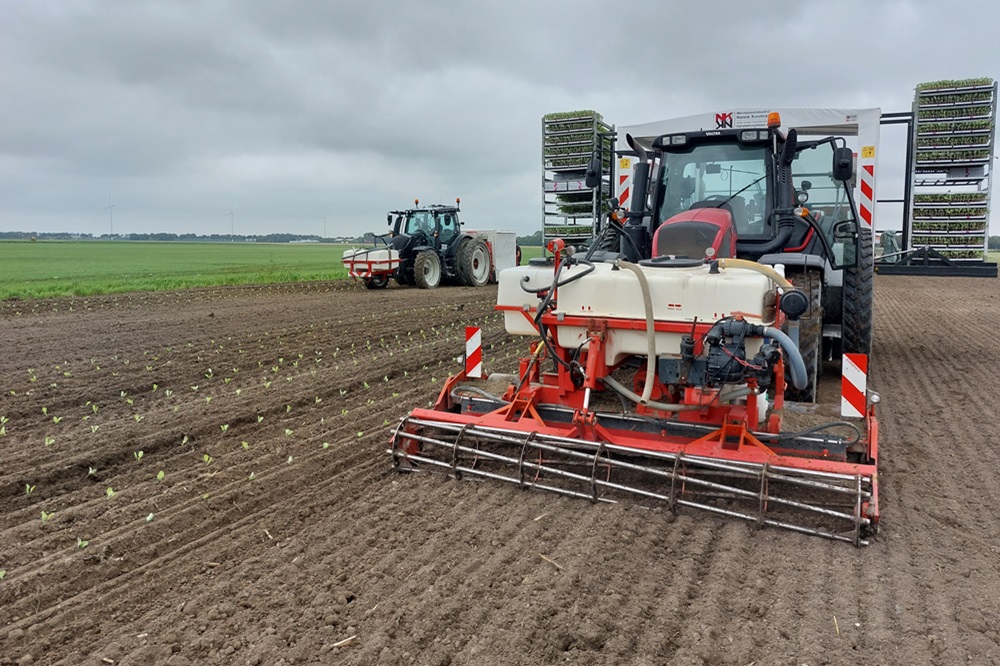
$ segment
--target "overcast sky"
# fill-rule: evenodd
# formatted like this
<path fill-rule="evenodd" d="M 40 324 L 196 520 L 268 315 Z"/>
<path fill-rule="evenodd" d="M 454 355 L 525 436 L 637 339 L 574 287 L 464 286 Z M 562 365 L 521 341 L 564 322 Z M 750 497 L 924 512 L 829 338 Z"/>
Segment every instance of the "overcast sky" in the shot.
<path fill-rule="evenodd" d="M 177 1 L 0 0 L 0 230 L 108 233 L 111 201 L 115 232 L 229 233 L 232 201 L 236 233 L 314 233 L 332 236 L 384 230 L 386 210 L 406 206 L 414 199 L 445 203 L 459 196 L 469 226 L 505 228 L 527 234 L 541 227 L 541 116 L 548 112 L 595 108 L 619 126 L 737 107 L 881 107 L 883 111 L 909 111 L 915 84 L 934 79 L 1000 75 L 1000 3 L 855 0 L 713 1 L 506 0 L 502 2 L 337 0 L 295 3 L 270 0 Z M 880 153 L 880 197 L 902 196 L 904 131 L 885 128 Z M 899 206 L 882 205 L 878 228 L 898 227 Z"/>

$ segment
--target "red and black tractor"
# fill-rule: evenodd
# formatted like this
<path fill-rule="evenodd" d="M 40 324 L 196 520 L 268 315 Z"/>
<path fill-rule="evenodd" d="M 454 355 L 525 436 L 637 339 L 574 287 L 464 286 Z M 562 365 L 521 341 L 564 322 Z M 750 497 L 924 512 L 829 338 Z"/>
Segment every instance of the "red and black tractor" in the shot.
<path fill-rule="evenodd" d="M 871 353 L 874 244 L 870 227 L 859 220 L 852 195 L 853 153 L 839 137 L 800 141 L 794 128 L 782 133 L 778 116 L 772 113 L 767 127 L 678 133 L 660 136 L 645 145 L 628 136 L 629 144 L 638 159 L 633 175 L 633 194 L 630 209 L 612 211 L 598 242 L 601 249 L 621 252 L 629 261 L 680 258 L 703 261 L 707 258 L 737 257 L 773 266 L 781 264 L 788 279 L 810 297 L 810 308 L 800 322 L 799 345 L 811 378 L 805 390 L 790 389 L 790 399 L 814 402 L 818 378 L 824 360 L 838 360 L 844 352 Z M 590 181 L 599 182 L 599 160 L 592 162 Z"/>

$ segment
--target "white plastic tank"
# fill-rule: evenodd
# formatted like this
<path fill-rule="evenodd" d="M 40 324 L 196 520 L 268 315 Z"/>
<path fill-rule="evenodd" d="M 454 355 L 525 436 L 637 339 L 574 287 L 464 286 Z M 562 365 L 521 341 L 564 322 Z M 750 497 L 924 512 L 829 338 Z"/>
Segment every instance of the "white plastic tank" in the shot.
<path fill-rule="evenodd" d="M 769 278 L 750 269 L 728 268 L 713 274 L 707 264 L 691 267 L 641 267 L 649 286 L 655 322 L 713 323 L 724 317 L 738 315 L 753 323 L 767 325 L 765 306 L 767 302 L 773 303 L 773 284 Z M 596 263 L 590 273 L 559 288 L 555 316 L 632 320 L 645 321 L 645 312 L 639 280 L 631 271 L 616 269 L 611 263 Z M 535 309 L 539 302 L 538 296 L 524 292 L 521 285 L 534 289 L 550 285 L 553 277 L 552 266 L 527 266 L 503 271 L 498 292 L 498 306 L 513 306 L 515 311 L 505 310 L 505 324 L 509 334 L 537 335 L 529 319 L 517 310 Z M 613 329 L 606 344 L 606 363 L 615 365 L 629 355 L 645 355 L 648 349 L 646 330 Z M 575 349 L 587 340 L 587 325 L 571 325 L 567 323 L 556 326 L 556 341 L 561 347 Z M 657 355 L 679 355 L 682 333 L 658 332 L 656 336 Z M 559 282 L 565 283 L 575 275 L 590 270 L 589 266 L 576 265 L 562 269 Z M 752 355 L 759 349 L 760 341 L 747 340 L 747 354 Z"/>
<path fill-rule="evenodd" d="M 349 269 L 361 273 L 369 271 L 390 271 L 395 269 L 399 262 L 399 254 L 396 250 L 389 248 L 381 249 L 363 248 L 357 249 L 351 248 L 343 251 L 342 262 Z"/>

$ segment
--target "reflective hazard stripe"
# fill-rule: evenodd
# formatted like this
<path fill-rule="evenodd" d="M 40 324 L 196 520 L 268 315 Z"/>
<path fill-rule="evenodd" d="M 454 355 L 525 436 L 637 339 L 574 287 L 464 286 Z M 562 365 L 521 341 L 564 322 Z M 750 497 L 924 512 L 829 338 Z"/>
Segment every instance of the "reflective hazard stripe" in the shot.
<path fill-rule="evenodd" d="M 867 355 L 856 353 L 844 353 L 842 363 L 842 403 L 841 412 L 843 416 L 848 417 L 862 418 L 865 414 L 867 405 L 867 381 L 868 359 Z"/>
<path fill-rule="evenodd" d="M 482 363 L 481 330 L 479 327 L 466 327 L 465 373 L 467 377 L 478 378 L 482 378 Z"/>
<path fill-rule="evenodd" d="M 873 216 L 875 196 L 874 191 L 875 180 L 874 169 L 874 164 L 862 164 L 860 172 L 860 190 L 861 196 L 859 202 L 859 212 L 863 221 L 870 227 L 873 222 Z"/>
<path fill-rule="evenodd" d="M 628 182 L 630 175 L 624 174 L 619 176 L 618 195 L 618 202 L 620 206 L 625 207 L 630 195 L 630 189 Z"/>

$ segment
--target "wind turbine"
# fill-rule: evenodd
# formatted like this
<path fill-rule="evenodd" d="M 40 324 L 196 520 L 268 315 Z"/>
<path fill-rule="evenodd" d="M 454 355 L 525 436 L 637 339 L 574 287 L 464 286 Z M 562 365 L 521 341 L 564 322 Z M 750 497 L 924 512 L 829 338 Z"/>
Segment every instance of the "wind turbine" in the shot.
<path fill-rule="evenodd" d="M 234 225 L 235 213 L 233 201 L 231 199 L 231 208 L 230 212 L 223 216 L 225 217 L 227 216 L 231 218 L 231 237 L 230 241 L 234 243 Z"/>
<path fill-rule="evenodd" d="M 104 209 L 109 211 L 110 235 L 110 236 L 114 236 L 113 225 L 113 212 L 114 204 L 109 200 L 109 205 Z"/>

